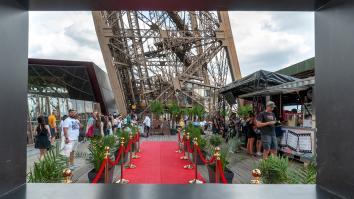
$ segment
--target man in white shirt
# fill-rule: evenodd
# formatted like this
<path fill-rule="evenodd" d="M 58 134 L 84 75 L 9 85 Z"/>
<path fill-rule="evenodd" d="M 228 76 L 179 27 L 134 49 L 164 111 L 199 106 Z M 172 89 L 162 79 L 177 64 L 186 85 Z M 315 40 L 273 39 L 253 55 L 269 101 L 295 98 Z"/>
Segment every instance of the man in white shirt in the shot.
<path fill-rule="evenodd" d="M 70 158 L 69 159 L 70 169 L 74 169 L 78 167 L 74 165 L 74 154 L 78 147 L 78 142 L 80 127 L 80 122 L 75 118 L 76 114 L 76 112 L 74 109 L 70 109 L 69 112 L 69 116 L 66 120 L 65 118 L 63 125 L 64 135 L 63 139 L 65 139 L 65 145 L 63 151 L 63 155 L 64 155 Z"/>
<path fill-rule="evenodd" d="M 151 120 L 148 115 L 146 115 L 144 120 L 143 123 L 145 127 L 146 131 L 147 137 L 149 137 L 149 132 L 151 125 Z"/>

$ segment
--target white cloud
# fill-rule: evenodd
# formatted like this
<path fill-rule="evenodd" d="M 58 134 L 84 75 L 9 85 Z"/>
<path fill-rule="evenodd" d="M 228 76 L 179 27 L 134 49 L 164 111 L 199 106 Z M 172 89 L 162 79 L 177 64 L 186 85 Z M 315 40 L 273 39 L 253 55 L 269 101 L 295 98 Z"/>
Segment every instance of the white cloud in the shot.
<path fill-rule="evenodd" d="M 261 69 L 272 71 L 288 66 L 314 56 L 314 22 L 313 13 L 305 12 L 229 12 L 230 19 L 242 74 L 247 75 Z"/>
<path fill-rule="evenodd" d="M 314 56 L 314 20 L 313 13 L 305 12 L 229 12 L 230 19 L 241 69 L 242 75 L 246 75 L 261 69 L 272 71 L 282 68 Z M 29 47 L 29 57 L 37 58 L 60 59 L 88 61 L 92 61 L 105 70 L 105 66 L 100 49 L 95 31 L 92 17 L 90 12 L 30 12 Z"/>
<path fill-rule="evenodd" d="M 60 59 L 84 61 L 92 61 L 104 70 L 105 70 L 105 66 L 97 38 L 92 17 L 90 12 L 30 12 L 29 41 L 29 57 L 34 58 Z"/>

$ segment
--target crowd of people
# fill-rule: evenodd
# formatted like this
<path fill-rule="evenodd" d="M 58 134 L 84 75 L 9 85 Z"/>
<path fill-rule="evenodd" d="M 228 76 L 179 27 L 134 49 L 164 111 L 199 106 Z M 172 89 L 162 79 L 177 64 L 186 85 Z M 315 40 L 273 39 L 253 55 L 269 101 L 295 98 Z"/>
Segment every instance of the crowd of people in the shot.
<path fill-rule="evenodd" d="M 129 124 L 141 125 L 143 128 L 142 130 L 148 138 L 152 127 L 152 121 L 148 114 L 143 115 L 141 118 L 133 111 L 125 116 L 115 113 L 107 115 L 103 115 L 97 112 L 93 112 L 87 116 L 87 122 L 85 126 L 81 123 L 80 115 L 74 109 L 70 109 L 67 115 L 62 116 L 61 121 L 57 127 L 57 112 L 55 109 L 48 117 L 40 116 L 37 118 L 38 124 L 36 128 L 35 148 L 40 149 L 40 159 L 42 159 L 46 153 L 54 144 L 57 136 L 61 140 L 60 149 L 62 154 L 68 157 L 68 162 L 71 169 L 74 169 L 78 166 L 74 164 L 74 155 L 77 150 L 80 141 L 85 142 L 85 137 L 102 136 L 111 135 L 118 130 Z M 181 116 L 175 127 L 184 127 L 190 122 L 195 126 L 200 126 L 205 130 L 210 128 L 214 134 L 220 134 L 227 140 L 235 136 L 240 137 L 243 133 L 246 137 L 246 143 L 247 153 L 251 155 L 263 156 L 263 158 L 267 158 L 271 154 L 275 155 L 277 151 L 278 140 L 276 136 L 275 130 L 277 123 L 273 110 L 275 106 L 274 102 L 269 101 L 266 106 L 265 110 L 256 116 L 251 111 L 246 118 L 239 118 L 232 114 L 228 120 L 220 116 L 213 117 L 208 123 L 205 118 L 199 120 L 197 116 L 190 121 L 188 116 Z M 165 118 L 159 124 L 159 129 L 164 129 L 169 132 L 171 128 L 170 121 Z"/>
<path fill-rule="evenodd" d="M 226 121 L 224 117 L 219 115 L 212 117 L 212 132 L 215 134 L 219 134 L 227 140 L 235 136 L 239 138 L 244 137 L 246 145 L 245 146 L 249 155 L 256 156 L 262 156 L 265 160 L 270 154 L 275 155 L 277 154 L 279 140 L 275 131 L 279 129 L 278 127 L 280 123 L 277 120 L 273 111 L 275 107 L 275 102 L 269 101 L 266 105 L 266 109 L 262 112 L 258 113 L 257 115 L 251 111 L 245 117 L 241 118 L 233 114 Z"/>

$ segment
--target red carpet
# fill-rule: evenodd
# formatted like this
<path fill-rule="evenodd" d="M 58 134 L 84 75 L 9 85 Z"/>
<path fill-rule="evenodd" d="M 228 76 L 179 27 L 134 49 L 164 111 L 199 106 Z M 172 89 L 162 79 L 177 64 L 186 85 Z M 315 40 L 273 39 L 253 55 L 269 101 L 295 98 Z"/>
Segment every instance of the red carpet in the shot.
<path fill-rule="evenodd" d="M 193 179 L 195 170 L 193 169 L 184 169 L 183 166 L 189 163 L 187 160 L 180 160 L 181 154 L 175 152 L 177 148 L 177 142 L 143 142 L 141 145 L 141 152 L 139 155 L 142 157 L 138 159 L 133 159 L 133 163 L 137 166 L 135 169 L 125 169 L 123 174 L 125 179 L 129 180 L 129 184 L 187 184 L 189 180 Z M 200 174 L 198 179 L 202 180 Z"/>

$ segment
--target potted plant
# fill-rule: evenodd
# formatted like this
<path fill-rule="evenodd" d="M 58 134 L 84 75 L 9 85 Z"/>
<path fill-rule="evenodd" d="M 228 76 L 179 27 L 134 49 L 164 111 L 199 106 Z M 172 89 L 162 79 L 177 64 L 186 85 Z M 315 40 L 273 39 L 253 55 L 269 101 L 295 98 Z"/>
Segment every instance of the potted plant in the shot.
<path fill-rule="evenodd" d="M 201 134 L 202 130 L 200 127 L 193 126 L 192 124 L 189 124 L 187 128 L 187 132 L 191 133 L 190 134 L 190 143 L 191 149 L 193 152 L 194 155 L 194 144 L 193 142 L 194 138 L 197 138 L 199 148 L 200 148 L 202 153 L 205 158 L 206 154 L 205 149 L 206 144 L 206 140 L 202 138 Z M 197 153 L 197 164 L 199 165 L 203 165 L 204 163 L 200 158 L 200 157 Z"/>
<path fill-rule="evenodd" d="M 231 184 L 234 176 L 234 173 L 226 166 L 229 164 L 228 160 L 229 148 L 227 144 L 222 144 L 222 137 L 219 135 L 212 135 L 209 140 L 210 145 L 209 147 L 210 153 L 208 154 L 213 155 L 215 151 L 215 147 L 220 147 L 220 158 L 222 165 L 222 167 L 227 183 Z M 211 183 L 215 183 L 215 171 L 216 169 L 215 164 L 210 164 L 212 165 L 208 165 L 209 182 Z M 219 182 L 221 182 L 220 179 Z"/>
<path fill-rule="evenodd" d="M 267 159 L 261 160 L 259 164 L 258 163 L 258 167 L 261 171 L 262 175 L 262 182 L 266 184 L 280 184 L 287 183 L 288 181 L 288 171 L 289 165 L 288 158 L 284 157 L 276 156 L 269 156 Z"/>
<path fill-rule="evenodd" d="M 129 141 L 129 129 L 125 128 L 124 130 L 120 130 L 120 128 L 117 132 L 116 135 L 118 138 L 117 148 L 115 152 L 115 155 L 117 155 L 119 151 L 120 143 L 121 138 L 124 138 L 125 141 L 124 146 L 125 150 L 127 148 Z M 118 164 L 120 164 L 128 162 L 128 154 L 127 156 L 124 152 L 124 156 L 122 160 L 121 158 Z"/>
<path fill-rule="evenodd" d="M 175 135 L 177 131 L 176 126 L 177 121 L 175 120 L 177 120 L 177 116 L 180 114 L 181 110 L 179 106 L 178 107 L 177 103 L 173 102 L 172 103 L 168 105 L 168 112 L 171 114 L 172 118 L 172 122 L 171 135 Z"/>
<path fill-rule="evenodd" d="M 160 115 L 162 115 L 164 111 L 164 107 L 162 103 L 160 101 L 154 100 L 156 101 L 152 101 L 151 104 L 150 109 L 153 114 L 156 118 L 155 121 L 153 118 L 153 129 L 159 128 L 161 124 L 160 117 Z"/>
<path fill-rule="evenodd" d="M 61 183 L 64 179 L 62 171 L 66 168 L 67 162 L 67 158 L 59 153 L 59 145 L 57 144 L 55 148 L 51 148 L 44 157 L 44 159 L 34 163 L 34 166 L 27 175 L 27 179 L 29 183 Z"/>
<path fill-rule="evenodd" d="M 113 157 L 115 155 L 111 152 L 116 150 L 115 149 L 115 140 L 114 136 L 108 136 L 100 137 L 102 136 L 97 136 L 92 138 L 88 141 L 90 142 L 88 147 L 89 153 L 88 157 L 87 159 L 89 163 L 93 165 L 94 168 L 90 171 L 88 173 L 88 178 L 90 183 L 92 183 L 95 178 L 104 159 L 106 155 L 105 147 L 107 146 L 110 147 L 110 153 L 109 157 Z M 113 182 L 113 177 L 114 167 L 110 167 L 109 170 L 109 182 Z M 98 181 L 98 183 L 104 183 L 104 175 L 102 175 Z"/>

